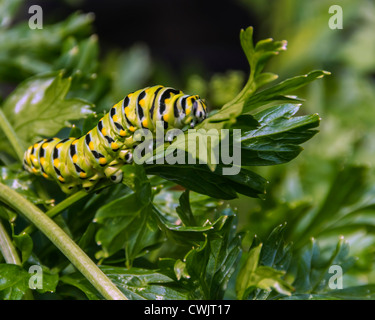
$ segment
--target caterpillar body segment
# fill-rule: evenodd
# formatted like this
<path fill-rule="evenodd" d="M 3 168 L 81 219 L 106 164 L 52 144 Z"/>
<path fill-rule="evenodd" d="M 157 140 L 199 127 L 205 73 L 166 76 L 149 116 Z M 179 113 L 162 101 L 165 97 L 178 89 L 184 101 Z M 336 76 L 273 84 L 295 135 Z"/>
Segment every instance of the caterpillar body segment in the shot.
<path fill-rule="evenodd" d="M 41 140 L 28 148 L 24 156 L 24 168 L 33 174 L 40 175 L 47 179 L 57 181 L 64 193 L 73 193 L 82 188 L 88 191 L 92 190 L 100 179 L 106 178 L 116 183 L 121 182 L 122 178 L 121 166 L 132 161 L 133 150 L 136 145 L 134 138 L 134 131 L 143 128 L 155 133 L 157 125 L 161 125 L 165 133 L 169 130 L 176 128 L 180 129 L 187 125 L 192 127 L 206 118 L 207 110 L 205 103 L 196 95 L 187 95 L 180 91 L 172 88 L 160 86 L 155 86 L 142 89 L 129 94 L 123 99 L 114 105 L 104 117 L 99 120 L 97 125 L 87 133 L 79 138 L 72 138 L 64 139 L 54 138 Z"/>

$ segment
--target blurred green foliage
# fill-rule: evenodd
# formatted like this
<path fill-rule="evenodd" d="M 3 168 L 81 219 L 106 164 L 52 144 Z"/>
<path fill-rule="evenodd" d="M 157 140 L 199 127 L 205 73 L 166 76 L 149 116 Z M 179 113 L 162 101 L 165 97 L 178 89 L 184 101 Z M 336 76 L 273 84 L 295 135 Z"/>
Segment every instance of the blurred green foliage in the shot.
<path fill-rule="evenodd" d="M 241 128 L 242 168 L 237 176 L 222 176 L 221 167 L 152 165 L 143 167 L 124 166 L 124 185 L 114 185 L 75 203 L 54 219 L 101 268 L 129 299 L 374 299 L 375 200 L 372 164 L 375 148 L 373 140 L 375 46 L 373 2 L 363 0 L 360 7 L 355 0 L 343 0 L 344 30 L 331 30 L 328 26 L 330 1 L 303 2 L 298 0 L 262 1 L 237 0 L 244 8 L 263 17 L 263 23 L 257 27 L 257 38 L 288 39 L 288 51 L 285 41 L 261 40 L 254 45 L 251 27 L 240 33 L 240 41 L 251 70 L 232 70 L 208 77 L 192 70 L 186 78 L 177 80 L 160 64 L 155 63 L 146 45 L 137 44 L 124 51 L 114 48 L 101 57 L 98 37 L 92 33 L 93 15 L 76 13 L 63 21 L 46 26 L 41 30 L 29 30 L 27 22 L 11 23 L 22 1 L 0 1 L 0 77 L 3 114 L 24 148 L 37 138 L 58 135 L 78 136 L 94 126 L 99 116 L 127 93 L 152 83 L 172 84 L 181 82 L 183 91 L 200 95 L 206 99 L 211 111 L 210 118 L 200 125 L 204 128 Z M 7 265 L 0 257 L 0 299 L 22 299 L 27 291 L 27 266 L 41 264 L 46 276 L 46 287 L 34 293 L 35 298 L 49 298 L 51 294 L 57 299 L 102 299 L 97 291 L 40 232 L 21 233 L 29 223 L 4 203 L 0 208 L 0 219 L 8 222 L 14 245 L 21 256 L 21 266 Z M 54 184 L 27 175 L 16 162 L 19 155 L 10 147 L 9 134 L 4 130 L 0 144 L 1 182 L 15 189 L 31 202 L 48 210 L 55 199 L 58 204 L 64 197 Z M 333 290 L 329 287 L 330 265 L 340 265 L 344 273 L 344 289 Z M 328 70 L 333 75 L 315 82 L 329 73 L 315 69 Z M 320 133 L 316 135 L 321 117 Z"/>
<path fill-rule="evenodd" d="M 350 255 L 357 258 L 355 264 L 344 273 L 344 288 L 350 285 L 360 285 L 374 282 L 374 256 L 375 242 L 374 231 L 375 217 L 372 204 L 375 196 L 373 171 L 375 144 L 374 136 L 375 67 L 374 34 L 375 22 L 374 15 L 375 5 L 373 1 L 315 1 L 311 2 L 294 0 L 270 1 L 255 1 L 239 0 L 242 7 L 265 18 L 258 30 L 262 36 L 271 34 L 275 38 L 288 39 L 288 51 L 269 63 L 268 68 L 282 76 L 309 71 L 312 68 L 321 68 L 329 71 L 333 74 L 324 81 L 314 82 L 309 86 L 299 90 L 299 95 L 305 99 L 303 112 L 318 112 L 322 120 L 319 134 L 305 145 L 305 151 L 291 164 L 264 168 L 261 173 L 271 181 L 266 199 L 262 202 L 245 199 L 236 202 L 238 210 L 248 212 L 241 221 L 244 230 L 252 230 L 251 233 L 264 237 L 279 223 L 287 222 L 285 234 L 288 240 L 294 242 L 296 247 L 301 247 L 313 236 L 325 251 L 330 247 L 334 247 L 340 236 L 344 236 L 350 248 Z M 343 29 L 330 30 L 328 23 L 331 16 L 328 12 L 329 6 L 339 4 L 343 10 Z M 336 290 L 336 294 L 344 296 L 344 291 Z M 358 292 L 357 298 L 362 299 L 364 295 Z"/>

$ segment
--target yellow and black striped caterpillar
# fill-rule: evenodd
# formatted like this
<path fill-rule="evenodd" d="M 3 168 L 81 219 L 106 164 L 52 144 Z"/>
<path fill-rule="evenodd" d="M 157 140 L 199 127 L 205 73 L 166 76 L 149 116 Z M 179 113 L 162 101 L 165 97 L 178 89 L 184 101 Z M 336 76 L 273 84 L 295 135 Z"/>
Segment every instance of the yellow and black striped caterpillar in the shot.
<path fill-rule="evenodd" d="M 193 126 L 206 118 L 207 110 L 205 103 L 196 95 L 187 95 L 176 89 L 160 86 L 155 86 L 142 89 L 129 94 L 111 108 L 109 112 L 98 122 L 97 126 L 81 137 L 64 139 L 54 138 L 41 140 L 28 148 L 24 156 L 24 167 L 31 173 L 42 176 L 50 180 L 56 180 L 65 193 L 72 193 L 78 191 L 81 187 L 88 191 L 92 190 L 101 178 L 109 178 L 115 183 L 121 182 L 122 178 L 121 166 L 132 161 L 133 149 L 136 145 L 132 134 L 138 129 L 145 128 L 154 133 L 158 124 L 162 124 L 165 130 L 177 128 L 181 129 L 186 125 Z"/>

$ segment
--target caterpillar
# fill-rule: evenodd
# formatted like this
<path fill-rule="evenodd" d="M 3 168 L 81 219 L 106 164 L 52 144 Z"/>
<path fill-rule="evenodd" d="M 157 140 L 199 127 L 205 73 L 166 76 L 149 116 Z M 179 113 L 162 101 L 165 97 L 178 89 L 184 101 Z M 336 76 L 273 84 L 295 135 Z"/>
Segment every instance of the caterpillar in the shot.
<path fill-rule="evenodd" d="M 121 166 L 132 162 L 133 149 L 137 145 L 133 138 L 133 133 L 138 129 L 145 128 L 155 133 L 156 127 L 161 124 L 166 131 L 176 128 L 181 129 L 187 125 L 193 127 L 205 119 L 207 115 L 207 108 L 205 102 L 197 95 L 188 95 L 179 90 L 159 85 L 141 89 L 129 94 L 117 103 L 101 118 L 96 126 L 86 134 L 78 138 L 68 138 L 64 139 L 56 138 L 44 139 L 35 143 L 26 150 L 23 162 L 24 168 L 32 174 L 40 175 L 47 179 L 57 181 L 63 192 L 68 194 L 73 193 L 83 188 L 88 192 L 92 190 L 101 179 L 109 179 L 116 184 L 122 181 L 122 175 Z"/>

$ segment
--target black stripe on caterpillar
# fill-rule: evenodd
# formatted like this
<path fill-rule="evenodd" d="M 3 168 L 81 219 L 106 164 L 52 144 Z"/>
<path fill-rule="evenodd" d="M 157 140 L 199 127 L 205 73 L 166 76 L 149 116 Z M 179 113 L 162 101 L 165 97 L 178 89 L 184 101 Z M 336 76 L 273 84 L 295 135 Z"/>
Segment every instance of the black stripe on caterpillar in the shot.
<path fill-rule="evenodd" d="M 194 126 L 205 119 L 207 115 L 207 109 L 205 103 L 196 95 L 187 95 L 180 91 L 172 88 L 160 86 L 154 86 L 142 89 L 129 94 L 111 108 L 109 112 L 98 122 L 97 126 L 81 137 L 64 139 L 54 138 L 41 140 L 28 148 L 24 156 L 24 167 L 30 172 L 37 175 L 41 175 L 47 179 L 57 181 L 64 193 L 73 193 L 83 188 L 87 191 L 92 190 L 101 178 L 111 179 L 115 184 L 122 181 L 121 165 L 132 162 L 132 155 L 135 144 L 133 133 L 138 129 L 145 128 L 155 133 L 157 123 L 162 123 L 164 130 L 168 130 L 176 128 L 180 129 L 187 125 Z"/>

